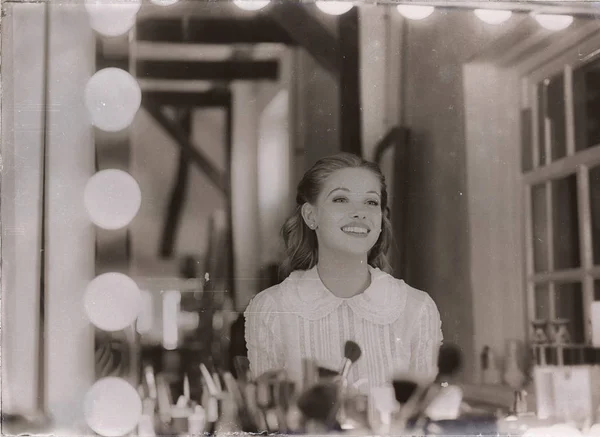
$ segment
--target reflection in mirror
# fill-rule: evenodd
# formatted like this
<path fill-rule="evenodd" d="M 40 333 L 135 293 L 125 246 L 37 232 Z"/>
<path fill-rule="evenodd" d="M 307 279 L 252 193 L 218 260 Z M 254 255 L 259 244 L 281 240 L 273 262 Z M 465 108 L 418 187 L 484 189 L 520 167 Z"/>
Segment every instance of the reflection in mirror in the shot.
<path fill-rule="evenodd" d="M 102 435 L 122 435 L 150 423 L 155 432 L 183 431 L 191 422 L 213 431 L 227 410 L 207 388 L 238 394 L 225 371 L 242 380 L 247 372 L 234 368 L 246 355 L 244 309 L 258 292 L 282 281 L 277 268 L 284 254 L 278 229 L 295 206 L 295 188 L 305 170 L 320 157 L 344 150 L 379 162 L 387 179 L 396 242 L 390 252 L 395 276 L 428 293 L 440 309 L 445 339 L 459 346 L 465 362 L 460 376 L 465 403 L 511 408 L 515 394 L 506 381 L 493 389 L 481 385 L 486 369 L 480 356 L 497 356 L 497 368 L 504 369 L 507 343 L 532 353 L 519 359 L 530 399 L 547 402 L 557 422 L 569 417 L 557 398 L 543 399 L 531 380 L 535 365 L 572 362 L 590 365 L 595 359 L 592 303 L 599 300 L 600 146 L 598 8 L 587 3 L 494 2 L 481 9 L 481 2 L 299 2 L 287 3 L 252 0 L 225 2 L 130 1 L 119 3 L 102 1 L 80 3 L 6 4 L 3 31 L 2 245 L 3 265 L 3 406 L 17 417 L 15 430 L 46 428 L 79 435 L 91 429 Z M 97 385 L 108 379 L 123 387 L 135 406 L 128 422 L 107 430 L 98 425 L 102 411 L 84 411 Z M 584 395 L 586 420 L 593 421 L 597 401 Z"/>

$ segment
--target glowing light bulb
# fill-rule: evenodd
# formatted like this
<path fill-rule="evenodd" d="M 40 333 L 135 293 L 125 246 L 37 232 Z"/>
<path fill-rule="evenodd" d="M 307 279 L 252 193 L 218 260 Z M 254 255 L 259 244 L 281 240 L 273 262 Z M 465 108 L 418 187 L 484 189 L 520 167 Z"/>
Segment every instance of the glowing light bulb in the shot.
<path fill-rule="evenodd" d="M 335 1 L 324 0 L 320 1 L 316 1 L 316 5 L 321 11 L 326 13 L 330 15 L 341 15 L 349 11 L 353 7 L 353 3 L 350 1 Z"/>
<path fill-rule="evenodd" d="M 571 25 L 573 21 L 573 17 L 568 15 L 542 14 L 535 14 L 534 17 L 539 24 L 546 29 L 553 31 L 559 31 L 565 29 Z"/>
<path fill-rule="evenodd" d="M 142 0 L 85 0 L 85 7 L 88 13 L 91 27 L 100 34 L 108 36 L 119 36 L 129 31 L 135 23 L 135 17 L 141 6 Z"/>
<path fill-rule="evenodd" d="M 113 377 L 99 379 L 88 391 L 84 400 L 84 416 L 87 424 L 93 431 L 102 436 L 109 437 L 116 437 L 126 435 L 135 429 L 139 421 L 142 411 L 142 403 L 139 395 L 135 389 L 124 379 Z"/>
<path fill-rule="evenodd" d="M 86 288 L 84 296 L 84 307 L 86 315 L 93 325 L 105 331 L 112 332 L 124 329 L 132 325 L 140 312 L 142 304 L 142 295 L 136 283 L 126 275 L 114 272 L 110 272 L 98 276 L 91 281 Z"/>
<path fill-rule="evenodd" d="M 84 93 L 84 103 L 90 114 L 92 124 L 103 131 L 112 132 L 120 131 L 128 127 L 132 122 L 141 105 L 141 90 L 136 79 L 127 72 L 121 69 L 111 67 L 97 71 L 87 82 Z"/>
<path fill-rule="evenodd" d="M 104 229 L 113 230 L 121 229 L 128 225 L 136 215 L 141 205 L 141 191 L 137 182 L 132 176 L 122 170 L 108 169 L 96 173 L 89 179 L 84 190 L 84 205 L 91 221 L 96 225 Z"/>
<path fill-rule="evenodd" d="M 426 18 L 432 14 L 435 9 L 433 6 L 415 5 L 410 5 L 402 4 L 397 6 L 397 9 L 400 14 L 409 19 L 416 20 L 420 20 Z"/>
<path fill-rule="evenodd" d="M 512 11 L 508 10 L 484 9 L 475 9 L 474 13 L 478 18 L 486 23 L 491 24 L 500 24 L 508 20 L 512 15 Z"/>
<path fill-rule="evenodd" d="M 234 0 L 234 4 L 241 9 L 249 11 L 256 11 L 261 9 L 267 6 L 270 2 L 270 0 Z"/>
<path fill-rule="evenodd" d="M 180 0 L 151 0 L 152 3 L 157 5 L 160 6 L 169 6 L 174 4 L 178 2 Z"/>

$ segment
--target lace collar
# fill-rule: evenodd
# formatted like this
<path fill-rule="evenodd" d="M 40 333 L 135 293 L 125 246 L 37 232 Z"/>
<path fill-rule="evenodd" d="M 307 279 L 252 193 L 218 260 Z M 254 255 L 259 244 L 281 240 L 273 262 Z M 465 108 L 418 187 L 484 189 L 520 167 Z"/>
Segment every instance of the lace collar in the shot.
<path fill-rule="evenodd" d="M 377 268 L 369 267 L 371 278 L 371 283 L 365 291 L 350 298 L 341 298 L 336 296 L 328 290 L 322 282 L 315 266 L 309 270 L 292 272 L 281 285 L 283 293 L 282 294 L 283 312 L 296 314 L 306 319 L 317 320 L 327 316 L 341 305 L 345 303 L 360 317 L 377 324 L 390 324 L 399 318 L 405 308 L 407 296 L 406 284 Z"/>

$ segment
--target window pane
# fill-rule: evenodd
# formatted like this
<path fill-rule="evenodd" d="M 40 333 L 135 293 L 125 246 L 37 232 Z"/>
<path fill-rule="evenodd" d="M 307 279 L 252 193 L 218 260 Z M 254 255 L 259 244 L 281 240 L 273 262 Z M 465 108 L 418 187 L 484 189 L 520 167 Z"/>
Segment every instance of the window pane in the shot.
<path fill-rule="evenodd" d="M 561 284 L 556 284 L 555 302 L 556 314 L 556 319 L 565 319 L 569 320 L 568 329 L 573 342 L 580 343 L 584 342 L 584 328 L 583 297 L 581 283 L 563 283 Z"/>
<path fill-rule="evenodd" d="M 545 165 L 546 161 L 545 136 L 545 120 L 547 112 L 547 86 L 545 80 L 537 85 L 537 97 L 538 111 L 537 120 L 538 124 L 537 128 L 538 132 L 538 142 L 537 146 L 539 158 L 539 163 L 537 164 L 541 167 Z"/>
<path fill-rule="evenodd" d="M 594 264 L 600 264 L 600 167 L 595 167 L 590 169 L 589 174 L 590 207 L 591 218 L 592 240 Z"/>
<path fill-rule="evenodd" d="M 536 284 L 535 289 L 535 319 L 542 320 L 550 320 L 549 301 L 549 293 L 548 284 Z"/>
<path fill-rule="evenodd" d="M 580 266 L 580 254 L 577 191 L 577 182 L 576 175 L 571 175 L 565 178 L 552 181 L 552 192 L 553 202 L 552 206 L 553 212 L 553 231 L 554 269 L 558 270 L 570 268 L 575 268 Z"/>
<path fill-rule="evenodd" d="M 600 60 L 597 60 L 573 71 L 573 86 L 574 100 L 575 122 L 575 142 L 576 150 L 582 150 L 600 144 Z"/>
<path fill-rule="evenodd" d="M 527 172 L 533 169 L 533 161 L 532 152 L 533 148 L 532 121 L 532 113 L 531 109 L 523 109 L 521 112 L 521 157 L 522 159 L 521 164 L 523 172 Z"/>
<path fill-rule="evenodd" d="M 548 271 L 548 258 L 547 229 L 548 227 L 546 209 L 546 191 L 545 184 L 540 184 L 532 187 L 532 223 L 533 227 L 532 231 L 534 258 L 534 272 L 543 272 Z"/>
<path fill-rule="evenodd" d="M 550 123 L 550 136 L 551 158 L 553 161 L 566 156 L 566 127 L 565 106 L 564 83 L 564 76 L 561 74 L 549 80 L 547 86 L 547 113 Z"/>

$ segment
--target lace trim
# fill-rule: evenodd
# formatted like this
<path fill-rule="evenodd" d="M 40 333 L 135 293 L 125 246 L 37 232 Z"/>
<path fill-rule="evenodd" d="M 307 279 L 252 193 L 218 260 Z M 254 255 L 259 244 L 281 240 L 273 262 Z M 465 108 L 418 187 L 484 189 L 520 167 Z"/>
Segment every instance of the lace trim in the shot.
<path fill-rule="evenodd" d="M 292 313 L 311 321 L 318 320 L 327 316 L 344 303 L 347 303 L 357 316 L 376 324 L 385 325 L 395 322 L 401 315 L 405 309 L 407 298 L 407 292 L 405 283 L 378 269 L 370 267 L 372 281 L 370 286 L 363 293 L 348 299 L 338 298 L 325 288 L 319 277 L 315 267 L 309 270 L 293 272 L 281 285 L 281 292 L 282 309 L 284 313 Z"/>

